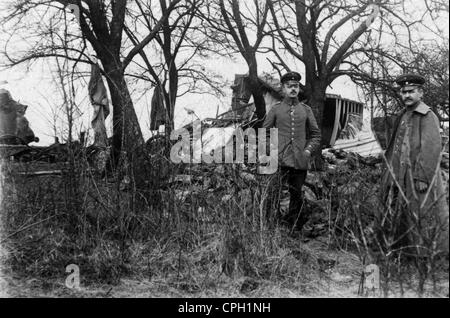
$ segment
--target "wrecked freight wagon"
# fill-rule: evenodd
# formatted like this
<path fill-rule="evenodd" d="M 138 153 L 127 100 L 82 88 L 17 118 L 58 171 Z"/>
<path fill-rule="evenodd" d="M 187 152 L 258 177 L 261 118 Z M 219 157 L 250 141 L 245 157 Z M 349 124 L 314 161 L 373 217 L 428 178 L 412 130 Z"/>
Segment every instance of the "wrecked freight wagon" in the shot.
<path fill-rule="evenodd" d="M 377 156 L 382 151 L 370 127 L 370 123 L 363 118 L 364 107 L 362 103 L 331 94 L 327 94 L 322 121 L 322 149 L 332 148 L 357 153 L 362 156 Z M 233 142 L 233 138 L 237 129 L 245 129 L 253 126 L 257 119 L 255 105 L 252 101 L 251 93 L 246 84 L 246 75 L 236 75 L 234 84 L 232 86 L 233 93 L 231 109 L 215 118 L 207 118 L 201 121 L 201 139 L 194 141 L 193 149 L 200 149 L 204 153 L 209 153 L 213 150 L 225 147 Z M 280 84 L 269 77 L 260 78 L 260 86 L 263 92 L 266 106 L 266 114 L 282 97 Z M 194 130 L 192 122 L 181 129 Z"/>

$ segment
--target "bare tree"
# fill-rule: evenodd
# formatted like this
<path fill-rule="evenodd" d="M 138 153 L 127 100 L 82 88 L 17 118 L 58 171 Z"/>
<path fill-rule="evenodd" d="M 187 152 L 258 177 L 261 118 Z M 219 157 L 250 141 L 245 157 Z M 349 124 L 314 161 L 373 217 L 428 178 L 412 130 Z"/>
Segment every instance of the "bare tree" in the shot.
<path fill-rule="evenodd" d="M 374 97 L 378 98 L 377 105 L 387 113 L 389 105 L 395 105 L 396 92 L 394 82 L 396 75 L 407 70 L 406 66 L 418 58 L 418 48 L 423 41 L 420 36 L 421 31 L 433 32 L 438 36 L 438 25 L 433 26 L 439 11 L 448 8 L 441 0 L 419 2 L 424 9 L 422 13 L 411 9 L 412 2 L 404 1 L 343 1 L 301 0 L 296 1 L 284 0 L 270 0 L 269 6 L 273 20 L 271 27 L 275 41 L 269 48 L 279 60 L 279 64 L 289 69 L 289 57 L 304 64 L 306 76 L 305 94 L 314 111 L 320 126 L 321 124 L 326 90 L 339 76 L 348 76 L 359 85 L 366 88 L 365 92 L 377 90 L 385 95 L 376 94 Z M 426 19 L 432 22 L 427 24 Z"/>
<path fill-rule="evenodd" d="M 5 55 L 9 61 L 8 67 L 40 58 L 51 57 L 62 57 L 76 62 L 92 63 L 86 41 L 90 43 L 96 56 L 103 66 L 103 74 L 106 78 L 111 96 L 113 108 L 113 153 L 114 163 L 118 163 L 121 153 L 125 152 L 131 161 L 133 154 L 142 146 L 144 142 L 125 77 L 125 71 L 135 57 L 155 38 L 170 14 L 180 2 L 180 0 L 171 0 L 155 25 L 141 40 L 125 50 L 123 43 L 123 38 L 128 2 L 124 0 L 108 1 L 92 0 L 88 1 L 74 0 L 40 1 L 15 1 L 11 3 L 10 11 L 4 23 L 10 22 L 10 27 L 23 26 L 27 24 L 27 18 L 37 11 L 43 15 L 42 19 L 36 23 L 40 31 L 38 45 L 23 54 L 13 54 L 5 47 Z M 49 36 L 59 32 L 58 28 L 49 28 L 44 17 L 48 17 L 67 23 L 71 19 L 67 14 L 67 8 L 71 9 L 79 23 L 78 31 L 72 23 L 71 34 L 71 46 L 63 45 L 53 45 L 48 40 Z"/>
<path fill-rule="evenodd" d="M 409 22 L 404 18 L 395 18 L 400 22 L 405 36 L 403 40 L 393 17 L 384 17 L 376 31 L 368 33 L 366 48 L 353 55 L 351 59 L 343 62 L 350 67 L 344 71 L 355 82 L 362 88 L 366 96 L 371 97 L 374 110 L 382 113 L 384 117 L 392 116 L 403 107 L 395 83 L 395 79 L 400 73 L 411 72 L 420 74 L 426 78 L 424 101 L 431 107 L 441 122 L 448 122 L 449 118 L 448 108 L 449 70 L 448 34 L 440 31 L 441 27 L 438 21 L 444 16 L 448 15 L 448 6 L 442 1 L 424 1 L 426 10 L 421 14 L 420 18 Z M 421 30 L 431 34 L 431 38 L 424 38 L 420 36 Z M 428 22 L 424 21 L 428 17 Z"/>
<path fill-rule="evenodd" d="M 256 109 L 256 113 L 259 124 L 263 120 L 266 112 L 264 99 L 258 75 L 258 71 L 257 54 L 263 40 L 267 33 L 265 29 L 267 25 L 269 8 L 266 1 L 255 0 L 250 3 L 237 0 L 219 0 L 215 1 L 211 1 L 208 10 L 209 15 L 207 20 L 211 28 L 209 31 L 210 37 L 213 37 L 228 44 L 228 48 L 242 55 L 248 66 L 248 71 L 247 84 L 253 97 Z M 246 7 L 241 10 L 241 6 Z"/>
<path fill-rule="evenodd" d="M 343 61 L 349 58 L 351 54 L 361 48 L 355 47 L 357 40 L 367 31 L 381 5 L 387 5 L 381 1 L 327 1 L 311 0 L 281 1 L 269 1 L 269 6 L 272 16 L 277 39 L 288 53 L 304 64 L 306 77 L 305 94 L 308 98 L 308 102 L 313 109 L 319 124 L 321 125 L 326 89 L 336 78 L 344 74 L 339 70 Z M 349 31 L 342 31 L 354 20 L 359 21 L 359 25 L 351 27 Z M 278 48 L 272 48 L 275 52 Z"/>
<path fill-rule="evenodd" d="M 188 0 L 178 6 L 162 24 L 160 30 L 155 36 L 155 41 L 152 47 L 139 53 L 144 65 L 139 65 L 147 75 L 140 78 L 160 88 L 154 92 L 163 95 L 159 97 L 164 101 L 166 115 L 165 113 L 166 132 L 168 136 L 174 127 L 175 106 L 177 98 L 187 93 L 203 93 L 202 86 L 221 95 L 220 84 L 216 79 L 216 75 L 206 69 L 202 62 L 210 52 L 219 53 L 212 49 L 213 43 L 204 34 L 204 27 L 201 19 L 200 10 L 209 3 L 205 0 Z M 130 20 L 126 26 L 125 31 L 131 42 L 135 45 L 140 41 L 137 30 L 142 29 L 152 31 L 159 21 L 155 13 L 160 12 L 164 15 L 170 9 L 168 0 L 162 0 L 155 2 L 136 1 L 136 8 L 129 14 L 135 18 Z"/>
<path fill-rule="evenodd" d="M 434 43 L 422 46 L 412 52 L 410 49 L 404 49 L 391 59 L 388 58 L 388 52 L 384 52 L 375 57 L 371 66 L 361 60 L 353 62 L 353 70 L 348 74 L 369 96 L 373 94 L 375 98 L 375 104 L 376 110 L 381 111 L 384 116 L 391 116 L 398 112 L 402 107 L 401 100 L 394 82 L 397 74 L 392 72 L 394 63 L 400 72 L 408 72 L 420 74 L 425 77 L 426 81 L 424 88 L 424 102 L 431 107 L 438 117 L 441 122 L 449 122 L 448 98 L 449 82 L 448 42 L 441 44 Z M 370 53 L 368 53 L 366 58 L 370 58 Z"/>

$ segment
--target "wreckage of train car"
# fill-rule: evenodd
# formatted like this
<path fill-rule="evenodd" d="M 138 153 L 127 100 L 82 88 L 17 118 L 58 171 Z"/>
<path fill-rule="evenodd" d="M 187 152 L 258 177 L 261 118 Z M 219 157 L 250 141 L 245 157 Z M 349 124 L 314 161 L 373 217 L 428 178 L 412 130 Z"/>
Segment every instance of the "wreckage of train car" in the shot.
<path fill-rule="evenodd" d="M 382 151 L 368 125 L 363 119 L 364 105 L 359 102 L 344 98 L 338 95 L 327 94 L 322 119 L 322 148 L 332 148 L 349 152 L 355 152 L 363 156 L 377 155 Z M 44 161 L 49 163 L 67 161 L 68 146 L 57 142 L 47 147 L 27 146 L 29 142 L 38 140 L 30 128 L 24 114 L 27 106 L 14 101 L 8 91 L 1 90 L 0 99 L 1 103 L 0 126 L 2 156 L 17 156 L 23 161 Z M 209 153 L 214 150 L 225 146 L 233 141 L 233 137 L 238 129 L 245 129 L 252 126 L 256 121 L 255 105 L 251 99 L 251 94 L 245 80 L 246 75 L 236 75 L 234 85 L 232 86 L 233 94 L 230 110 L 214 118 L 208 118 L 201 121 L 202 136 L 193 147 Z M 94 99 L 90 101 L 95 105 L 101 105 L 105 110 L 104 116 L 97 116 L 99 107 L 95 108 L 94 119 L 100 118 L 98 123 L 91 123 L 96 133 L 96 143 L 86 148 L 84 142 L 75 142 L 73 146 L 79 150 L 84 147 L 88 153 L 93 152 L 94 160 L 100 167 L 95 168 L 100 171 L 105 165 L 108 147 L 107 141 L 99 143 L 97 135 L 105 135 L 104 121 L 108 112 L 105 94 L 98 94 L 102 98 L 98 100 Z M 281 99 L 281 88 L 279 82 L 268 77 L 261 77 L 260 82 L 266 105 L 266 113 Z M 99 86 L 100 77 L 92 76 L 90 95 L 95 97 L 95 92 L 106 90 Z M 161 122 L 160 118 L 153 113 L 154 103 L 152 99 L 152 118 L 153 126 L 157 127 Z M 152 138 L 147 142 L 148 150 L 155 149 L 151 146 L 159 138 Z M 193 131 L 193 122 L 182 128 Z M 106 158 L 98 160 L 99 154 Z M 215 128 L 222 128 L 218 134 Z M 93 148 L 99 148 L 100 144 L 100 151 Z M 101 133 L 97 133 L 100 128 Z"/>
<path fill-rule="evenodd" d="M 322 119 L 322 149 L 331 148 L 348 152 L 355 152 L 362 156 L 377 156 L 382 150 L 370 128 L 370 123 L 363 118 L 364 104 L 333 94 L 327 94 Z M 212 150 L 222 148 L 233 142 L 233 137 L 238 129 L 245 129 L 251 127 L 257 120 L 255 104 L 251 100 L 251 93 L 245 81 L 247 75 L 236 75 L 234 84 L 232 86 L 233 93 L 231 109 L 215 118 L 208 118 L 201 121 L 201 139 L 194 141 L 193 149 L 209 154 Z M 265 99 L 266 113 L 277 103 L 282 99 L 281 92 L 281 87 L 278 81 L 267 77 L 260 79 L 260 85 Z M 193 122 L 181 128 L 193 131 Z"/>
<path fill-rule="evenodd" d="M 0 144 L 18 145 L 25 145 L 34 142 L 38 142 L 39 140 L 29 126 L 29 123 L 25 116 L 25 113 L 28 107 L 14 100 L 11 95 L 10 92 L 4 89 L 0 89 Z"/>
<path fill-rule="evenodd" d="M 2 157 L 6 157 L 14 155 L 28 149 L 28 144 L 32 142 L 38 142 L 39 138 L 35 136 L 34 131 L 30 128 L 29 123 L 25 115 L 28 106 L 15 101 L 8 90 L 2 88 L 0 91 L 0 154 Z"/>

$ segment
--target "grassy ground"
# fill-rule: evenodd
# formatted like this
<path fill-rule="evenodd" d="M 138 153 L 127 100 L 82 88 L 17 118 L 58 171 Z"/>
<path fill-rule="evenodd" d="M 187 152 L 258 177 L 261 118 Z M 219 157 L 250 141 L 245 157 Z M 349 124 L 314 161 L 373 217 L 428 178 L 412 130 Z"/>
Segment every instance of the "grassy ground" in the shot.
<path fill-rule="evenodd" d="M 127 190 L 127 184 L 110 182 L 80 170 L 75 176 L 59 175 L 27 177 L 6 173 L 2 182 L 2 274 L 0 280 L 0 289 L 4 296 L 11 297 L 360 297 L 374 296 L 359 292 L 364 266 L 361 253 L 343 233 L 352 226 L 351 222 L 340 222 L 351 217 L 352 200 L 366 201 L 366 197 L 357 199 L 349 186 L 340 195 L 341 201 L 328 204 L 333 210 L 319 212 L 314 218 L 330 227 L 314 239 L 305 239 L 298 233 L 280 225 L 271 226 L 263 216 L 261 200 L 267 193 L 267 179 L 253 179 L 249 174 L 221 167 L 188 171 L 189 180 L 175 180 L 173 175 L 162 178 L 155 176 L 151 180 L 167 180 L 157 186 L 151 184 L 152 192 Z M 400 281 L 393 276 L 384 288 L 377 296 L 400 297 L 417 297 L 417 278 L 411 269 L 409 274 Z M 423 297 L 448 297 L 448 261 L 446 268 L 439 270 L 435 278 L 435 287 L 428 279 Z M 77 264 L 80 270 L 80 290 L 72 290 L 66 287 L 66 267 L 70 264 Z M 327 180 L 333 184 L 348 184 L 366 194 L 359 176 L 353 175 L 347 180 Z M 358 206 L 358 212 L 367 213 L 367 209 Z M 151 173 L 167 173 L 158 168 Z M 345 178 L 345 173 L 338 173 L 340 179 Z"/>
<path fill-rule="evenodd" d="M 44 279 L 16 276 L 8 271 L 4 272 L 4 283 L 1 289 L 4 297 L 99 297 L 124 298 L 128 297 L 139 298 L 177 297 L 184 298 L 216 297 L 221 298 L 270 297 L 292 298 L 315 297 L 337 297 L 341 298 L 356 297 L 383 297 L 381 289 L 378 293 L 358 294 L 362 270 L 363 266 L 356 256 L 347 252 L 330 251 L 325 244 L 319 241 L 307 242 L 301 247 L 305 250 L 313 250 L 316 255 L 324 254 L 328 257 L 338 258 L 337 265 L 331 271 L 322 272 L 313 260 L 309 261 L 312 268 L 308 270 L 308 279 L 297 280 L 293 277 L 285 278 L 266 278 L 256 279 L 238 275 L 231 278 L 217 272 L 197 277 L 198 284 L 180 282 L 174 277 L 144 277 L 140 275 L 121 278 L 119 283 L 114 285 L 93 283 L 86 286 L 81 276 L 81 290 L 71 290 L 64 285 L 65 276 L 61 274 L 61 278 Z M 434 292 L 431 283 L 427 284 L 426 291 L 423 297 L 448 297 L 449 291 L 448 277 L 443 273 Z M 402 295 L 398 284 L 391 284 L 388 297 L 418 297 L 415 286 L 407 286 Z M 298 268 L 292 270 L 298 274 L 303 266 L 299 260 L 292 262 L 291 266 Z"/>

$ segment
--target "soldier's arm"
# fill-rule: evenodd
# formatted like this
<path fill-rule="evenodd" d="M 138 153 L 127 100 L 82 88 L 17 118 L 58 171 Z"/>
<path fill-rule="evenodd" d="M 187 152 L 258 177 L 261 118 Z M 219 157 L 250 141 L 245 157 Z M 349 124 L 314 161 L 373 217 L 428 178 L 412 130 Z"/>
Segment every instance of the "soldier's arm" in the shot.
<path fill-rule="evenodd" d="M 312 109 L 308 106 L 309 107 L 306 107 L 308 125 L 307 126 L 309 130 L 309 140 L 308 138 L 305 148 L 305 152 L 306 150 L 312 153 L 318 149 L 320 149 L 321 141 L 321 133 L 320 128 L 319 128 Z"/>
<path fill-rule="evenodd" d="M 276 120 L 275 107 L 278 105 L 274 105 L 266 115 L 263 123 L 262 128 L 271 128 L 275 126 Z"/>
<path fill-rule="evenodd" d="M 403 115 L 407 109 L 403 109 L 403 110 L 396 114 L 395 115 L 394 122 L 392 126 L 392 129 L 388 138 L 386 146 L 386 150 L 385 150 L 384 154 L 388 159 L 392 154 L 393 150 L 397 132 Z"/>
<path fill-rule="evenodd" d="M 430 110 L 422 119 L 420 125 L 420 151 L 413 165 L 413 176 L 415 180 L 427 183 L 429 185 L 433 177 L 440 162 L 441 152 L 441 138 L 439 130 L 439 121 L 436 115 Z"/>

